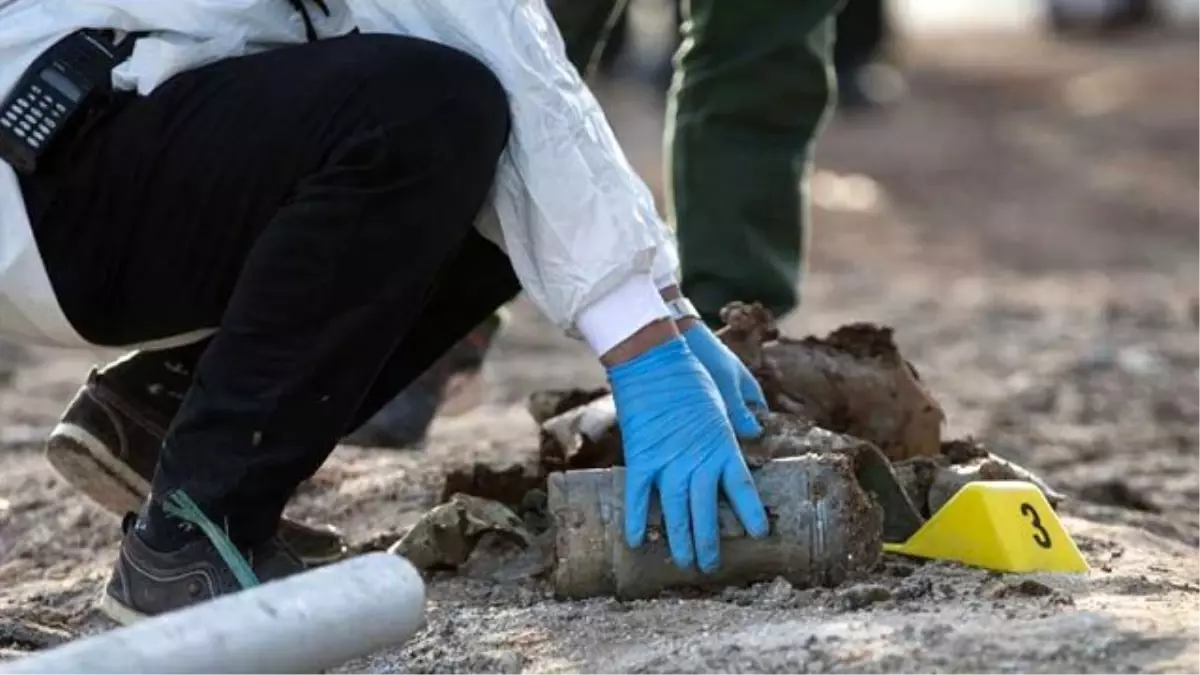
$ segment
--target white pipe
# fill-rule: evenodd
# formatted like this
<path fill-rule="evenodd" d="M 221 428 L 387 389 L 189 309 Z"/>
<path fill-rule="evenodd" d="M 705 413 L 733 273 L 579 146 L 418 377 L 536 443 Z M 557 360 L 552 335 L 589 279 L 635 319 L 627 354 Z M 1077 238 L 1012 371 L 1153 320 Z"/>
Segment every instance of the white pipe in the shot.
<path fill-rule="evenodd" d="M 74 642 L 1 666 L 0 673 L 286 673 L 319 672 L 405 641 L 423 625 L 425 593 L 423 580 L 411 564 L 397 555 L 372 553 L 217 599 Z"/>

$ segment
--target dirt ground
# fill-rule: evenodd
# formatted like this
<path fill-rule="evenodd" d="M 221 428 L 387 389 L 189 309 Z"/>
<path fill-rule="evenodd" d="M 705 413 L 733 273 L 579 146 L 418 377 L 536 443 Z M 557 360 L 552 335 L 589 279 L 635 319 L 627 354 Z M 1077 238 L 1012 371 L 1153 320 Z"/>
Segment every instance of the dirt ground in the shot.
<path fill-rule="evenodd" d="M 880 117 L 835 120 L 821 143 L 815 187 L 816 225 L 802 309 L 782 324 L 788 334 L 823 333 L 847 321 L 868 320 L 893 325 L 902 348 L 946 408 L 951 436 L 974 434 L 995 452 L 1025 464 L 1073 499 L 1063 508 L 1066 524 L 1093 568 L 1086 576 L 1004 576 L 948 565 L 889 559 L 864 583 L 842 589 L 793 589 L 783 581 L 706 596 L 682 593 L 651 601 L 557 602 L 540 583 L 502 584 L 440 576 L 429 585 L 428 627 L 404 647 L 347 665 L 346 670 L 392 672 L 594 671 L 599 672 L 979 672 L 1197 672 L 1198 658 L 1198 512 L 1197 179 L 1197 41 L 1191 36 L 1155 35 L 1105 47 L 1004 36 L 913 44 L 906 55 L 912 92 L 900 107 Z M 119 524 L 54 477 L 37 445 L 97 356 L 0 347 L 0 659 L 106 627 L 89 609 L 109 570 Z M 436 500 L 445 468 L 467 461 L 532 458 L 537 440 L 522 399 L 535 388 L 600 383 L 601 373 L 581 347 L 558 336 L 520 304 L 487 370 L 487 403 L 467 415 L 439 420 L 425 452 L 388 452 L 341 448 L 297 499 L 296 514 L 341 526 L 359 543 L 400 532 Z M 605 92 L 631 156 L 657 185 L 659 112 L 650 93 Z"/>

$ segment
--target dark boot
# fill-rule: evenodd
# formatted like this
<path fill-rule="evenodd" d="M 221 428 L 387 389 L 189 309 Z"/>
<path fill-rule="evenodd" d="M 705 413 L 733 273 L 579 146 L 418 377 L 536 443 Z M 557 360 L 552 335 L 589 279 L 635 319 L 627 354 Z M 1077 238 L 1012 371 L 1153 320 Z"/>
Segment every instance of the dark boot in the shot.
<path fill-rule="evenodd" d="M 147 406 L 139 406 L 103 373 L 93 371 L 50 434 L 46 452 L 49 462 L 62 477 L 104 508 L 116 514 L 122 514 L 138 510 L 147 498 L 168 422 L 160 413 Z M 283 518 L 278 535 L 306 564 L 319 565 L 340 560 L 348 551 L 339 532 L 328 526 L 318 528 Z"/>
<path fill-rule="evenodd" d="M 232 564 L 246 564 L 241 580 L 209 538 L 197 532 L 183 544 L 166 551 L 154 548 L 137 526 L 138 518 L 130 513 L 123 523 L 124 536 L 115 566 L 99 603 L 100 611 L 114 621 L 126 626 L 144 618 L 180 609 L 244 589 L 247 585 L 246 572 L 252 573 L 251 583 L 265 583 L 304 571 L 305 565 L 277 537 L 257 546 L 245 547 L 238 552 L 240 559 Z"/>
<path fill-rule="evenodd" d="M 423 441 L 434 418 L 451 396 L 451 390 L 464 390 L 476 385 L 488 350 L 505 321 L 503 311 L 499 311 L 452 347 L 419 377 L 357 429 L 342 439 L 343 443 L 363 447 L 388 448 L 404 448 L 417 446 Z"/>
<path fill-rule="evenodd" d="M 890 18 L 883 0 L 847 0 L 836 19 L 836 38 L 833 55 L 839 90 L 838 105 L 841 110 L 854 112 L 872 110 L 894 102 L 904 91 L 904 82 L 898 68 L 889 62 L 886 54 L 892 31 Z"/>

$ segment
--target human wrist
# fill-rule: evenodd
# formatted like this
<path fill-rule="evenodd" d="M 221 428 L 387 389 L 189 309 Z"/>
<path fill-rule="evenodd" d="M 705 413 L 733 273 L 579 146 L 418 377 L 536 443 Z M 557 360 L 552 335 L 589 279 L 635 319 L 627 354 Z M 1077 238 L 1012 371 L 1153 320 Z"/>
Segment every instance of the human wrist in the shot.
<path fill-rule="evenodd" d="M 675 341 L 682 341 L 674 323 L 668 319 L 660 319 L 640 329 L 628 338 L 600 356 L 601 363 L 608 369 L 631 363 L 641 357 L 646 356 L 656 348 L 661 347 Z"/>
<path fill-rule="evenodd" d="M 677 334 L 666 305 L 648 274 L 639 274 L 631 277 L 581 311 L 575 321 L 576 328 L 595 353 L 604 361 L 623 360 Z M 609 355 L 615 349 L 615 355 Z"/>
<path fill-rule="evenodd" d="M 668 305 L 672 301 L 685 299 L 678 284 L 672 281 L 670 284 L 660 287 L 660 295 Z M 698 317 L 692 316 L 686 316 L 682 317 L 674 317 L 673 319 L 679 331 L 682 333 L 701 323 Z"/>

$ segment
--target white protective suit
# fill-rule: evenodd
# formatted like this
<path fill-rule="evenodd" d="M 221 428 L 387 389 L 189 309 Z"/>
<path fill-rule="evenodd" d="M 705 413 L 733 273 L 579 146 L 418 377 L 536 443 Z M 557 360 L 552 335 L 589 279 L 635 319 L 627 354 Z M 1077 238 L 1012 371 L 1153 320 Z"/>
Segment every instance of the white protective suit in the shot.
<path fill-rule="evenodd" d="M 321 38 L 353 31 L 414 35 L 456 47 L 487 63 L 509 93 L 513 131 L 497 170 L 493 200 L 476 225 L 482 234 L 506 250 L 526 294 L 560 328 L 583 336 L 597 353 L 603 353 L 650 321 L 669 315 L 657 291 L 674 283 L 678 261 L 672 236 L 656 213 L 650 192 L 626 160 L 598 104 L 567 59 L 562 41 L 543 0 L 327 0 L 329 17 L 313 5 L 309 13 Z M 114 71 L 114 85 L 146 94 L 175 74 L 218 60 L 306 40 L 302 19 L 285 0 L 0 0 L 0 97 L 6 96 L 30 62 L 60 37 L 84 26 L 153 33 L 139 40 L 131 58 Z M 34 342 L 71 346 L 86 345 L 62 315 L 36 248 L 14 171 L 0 162 L 0 333 Z M 172 335 L 148 344 L 171 344 Z"/>

